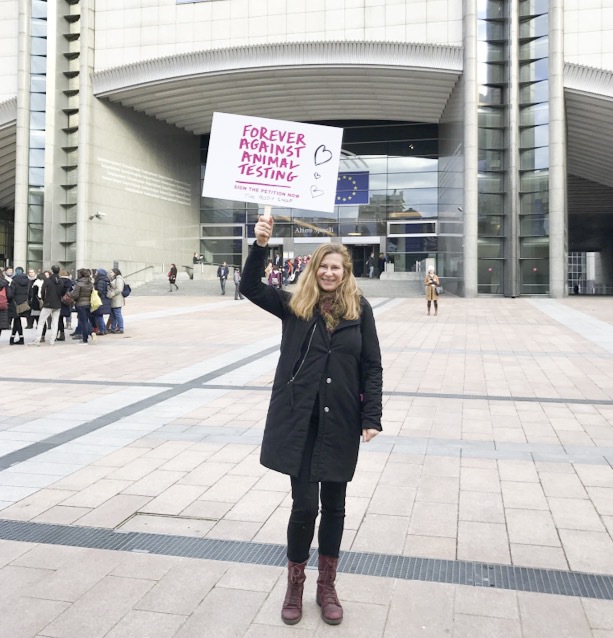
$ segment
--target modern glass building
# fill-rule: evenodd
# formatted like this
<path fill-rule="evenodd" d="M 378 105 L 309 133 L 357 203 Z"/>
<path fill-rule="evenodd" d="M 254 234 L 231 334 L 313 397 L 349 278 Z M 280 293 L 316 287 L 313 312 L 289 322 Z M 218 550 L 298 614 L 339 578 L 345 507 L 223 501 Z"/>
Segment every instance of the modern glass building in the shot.
<path fill-rule="evenodd" d="M 259 212 L 256 205 L 201 197 L 212 115 L 216 111 L 337 126 L 345 131 L 335 208 L 328 213 L 278 208 L 271 250 L 289 257 L 310 254 L 321 242 L 338 241 L 348 245 L 360 275 L 371 252 L 387 256 L 386 278 L 415 278 L 432 263 L 448 289 L 462 295 L 564 295 L 578 292 L 613 293 L 613 44 L 613 0 L 385 0 L 375 3 L 364 0 L 52 0 L 0 0 L 0 263 L 40 268 L 56 261 L 68 268 L 112 266 L 149 277 L 169 263 L 190 264 L 194 251 L 203 254 L 207 264 L 243 262 Z"/>

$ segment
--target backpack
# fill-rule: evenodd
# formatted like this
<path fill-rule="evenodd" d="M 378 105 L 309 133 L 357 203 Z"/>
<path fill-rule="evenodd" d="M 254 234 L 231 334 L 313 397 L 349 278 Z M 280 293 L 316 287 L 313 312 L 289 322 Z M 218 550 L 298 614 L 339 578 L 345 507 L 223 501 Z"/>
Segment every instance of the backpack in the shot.
<path fill-rule="evenodd" d="M 8 302 L 6 290 L 6 287 L 4 287 L 0 289 L 0 311 L 6 311 L 8 308 Z"/>
<path fill-rule="evenodd" d="M 130 295 L 132 291 L 130 286 L 128 283 L 124 282 L 124 285 L 122 291 L 122 295 L 124 298 L 129 296 Z"/>

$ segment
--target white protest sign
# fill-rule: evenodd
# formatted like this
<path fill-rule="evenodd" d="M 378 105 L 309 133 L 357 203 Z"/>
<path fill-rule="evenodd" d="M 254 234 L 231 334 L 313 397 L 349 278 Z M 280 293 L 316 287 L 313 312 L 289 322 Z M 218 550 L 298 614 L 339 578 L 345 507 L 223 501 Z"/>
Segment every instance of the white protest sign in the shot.
<path fill-rule="evenodd" d="M 213 117 L 202 196 L 222 199 L 252 202 L 266 206 L 278 206 L 325 212 L 332 212 L 334 208 L 343 129 L 333 127 L 215 112 Z"/>

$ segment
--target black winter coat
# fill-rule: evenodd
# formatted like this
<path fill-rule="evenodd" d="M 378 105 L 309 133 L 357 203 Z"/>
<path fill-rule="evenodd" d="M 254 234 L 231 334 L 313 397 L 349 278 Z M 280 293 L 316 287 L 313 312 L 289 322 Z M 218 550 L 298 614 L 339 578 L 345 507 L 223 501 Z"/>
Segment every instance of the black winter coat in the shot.
<path fill-rule="evenodd" d="M 362 429 L 381 429 L 382 399 L 382 371 L 380 350 L 372 308 L 365 298 L 361 300 L 362 316 L 356 320 L 342 320 L 331 336 L 327 333 L 322 316 L 316 311 L 310 321 L 299 319 L 289 309 L 290 292 L 268 286 L 261 281 L 267 250 L 254 244 L 244 266 L 240 286 L 241 293 L 251 301 L 282 320 L 282 337 L 279 361 L 277 366 L 261 449 L 261 463 L 266 467 L 295 477 L 299 473 L 313 409 L 319 396 L 319 415 L 318 432 L 311 462 L 310 479 L 314 482 L 346 482 L 352 479 L 356 467 Z"/>
<path fill-rule="evenodd" d="M 111 312 L 111 301 L 107 296 L 110 284 L 109 276 L 101 275 L 96 277 L 94 284 L 95 289 L 98 291 L 102 304 L 96 311 L 91 314 L 94 316 L 98 316 L 109 315 Z"/>
<path fill-rule="evenodd" d="M 31 283 L 26 274 L 22 273 L 20 274 L 15 274 L 12 279 L 11 286 L 13 293 L 13 298 L 9 306 L 9 318 L 13 319 L 19 316 L 23 317 L 28 315 L 30 311 L 29 310 L 19 315 L 17 313 L 16 306 L 20 304 L 28 301 Z"/>
<path fill-rule="evenodd" d="M 4 289 L 7 297 L 7 310 L 0 310 L 0 331 L 5 330 L 9 330 L 11 322 L 10 323 L 8 307 L 10 307 L 10 303 L 12 298 L 13 292 L 7 279 L 2 278 L 0 281 L 0 290 Z"/>
<path fill-rule="evenodd" d="M 43 300 L 43 308 L 60 309 L 62 305 L 61 300 L 62 296 L 64 293 L 64 287 L 63 282 L 58 275 L 53 274 L 43 282 L 41 293 Z"/>

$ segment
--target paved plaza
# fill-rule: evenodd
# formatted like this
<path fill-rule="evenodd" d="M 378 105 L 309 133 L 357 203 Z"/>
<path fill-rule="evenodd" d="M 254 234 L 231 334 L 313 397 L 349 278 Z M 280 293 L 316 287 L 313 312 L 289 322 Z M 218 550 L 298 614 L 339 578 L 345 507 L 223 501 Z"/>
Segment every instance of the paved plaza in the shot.
<path fill-rule="evenodd" d="M 134 295 L 127 300 L 124 335 L 109 335 L 84 348 L 71 340 L 33 348 L 9 345 L 6 331 L 0 337 L 0 638 L 165 638 L 315 636 L 473 638 L 613 638 L 613 298 L 576 296 L 566 299 L 462 299 L 444 296 L 439 317 L 426 316 L 424 299 L 387 296 L 374 283 L 367 293 L 375 311 L 384 365 L 384 432 L 362 448 L 355 479 L 349 486 L 338 590 L 346 614 L 342 626 L 330 627 L 321 620 L 315 601 L 316 570 L 308 568 L 303 622 L 288 628 L 279 619 L 286 579 L 283 550 L 290 503 L 288 478 L 259 466 L 259 446 L 280 342 L 280 322 L 247 302 L 228 296 Z"/>

